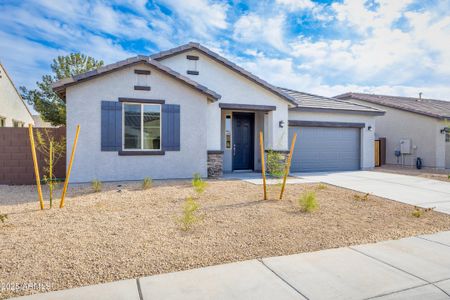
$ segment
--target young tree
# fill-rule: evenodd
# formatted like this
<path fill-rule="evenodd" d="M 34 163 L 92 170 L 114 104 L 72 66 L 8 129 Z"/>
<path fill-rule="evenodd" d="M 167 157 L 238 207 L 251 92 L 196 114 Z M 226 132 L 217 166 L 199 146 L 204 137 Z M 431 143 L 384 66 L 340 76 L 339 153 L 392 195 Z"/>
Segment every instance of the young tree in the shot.
<path fill-rule="evenodd" d="M 65 125 L 66 121 L 66 110 L 65 103 L 52 91 L 52 83 L 62 79 L 77 75 L 100 67 L 105 63 L 101 60 L 95 60 L 94 58 L 78 53 L 72 53 L 65 56 L 59 56 L 53 60 L 51 67 L 53 74 L 42 76 L 42 81 L 36 82 L 37 88 L 30 90 L 23 86 L 20 89 L 22 93 L 22 97 L 39 112 L 43 120 L 49 122 L 54 126 Z"/>

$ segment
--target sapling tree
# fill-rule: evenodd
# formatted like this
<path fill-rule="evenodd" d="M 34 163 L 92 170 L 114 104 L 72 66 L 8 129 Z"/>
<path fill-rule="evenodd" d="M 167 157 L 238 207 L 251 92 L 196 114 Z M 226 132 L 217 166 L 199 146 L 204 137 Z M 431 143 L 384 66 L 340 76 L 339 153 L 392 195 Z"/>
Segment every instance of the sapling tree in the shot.
<path fill-rule="evenodd" d="M 49 196 L 50 208 L 52 207 L 53 195 L 54 188 L 57 183 L 57 179 L 54 173 L 54 168 L 60 159 L 64 156 L 66 147 L 66 141 L 65 137 L 61 137 L 57 139 L 46 129 L 36 131 L 37 149 L 44 157 L 44 175 L 43 179 L 44 183 L 48 184 L 49 188 Z"/>

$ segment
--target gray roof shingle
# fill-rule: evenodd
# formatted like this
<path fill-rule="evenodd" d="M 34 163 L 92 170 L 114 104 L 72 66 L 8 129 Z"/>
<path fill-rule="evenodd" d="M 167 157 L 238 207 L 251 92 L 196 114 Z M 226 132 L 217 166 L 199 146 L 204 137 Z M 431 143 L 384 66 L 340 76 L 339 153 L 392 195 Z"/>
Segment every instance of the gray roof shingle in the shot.
<path fill-rule="evenodd" d="M 431 99 L 407 97 L 394 96 L 359 93 L 351 93 L 351 92 L 336 96 L 336 98 L 343 99 L 352 99 L 364 101 L 371 103 L 402 110 L 423 115 L 440 119 L 450 119 L 450 101 Z"/>
<path fill-rule="evenodd" d="M 198 43 L 190 42 L 190 43 L 183 45 L 164 51 L 151 55 L 150 57 L 155 60 L 161 60 L 178 54 L 184 52 L 195 49 L 201 52 L 215 60 L 245 77 L 259 85 L 284 99 L 294 105 L 296 105 L 295 100 L 291 96 L 286 94 L 281 91 L 276 87 L 239 66 L 220 55 L 214 52 L 202 45 Z"/>
<path fill-rule="evenodd" d="M 111 64 L 68 78 L 53 83 L 52 88 L 63 100 L 65 96 L 65 89 L 69 86 L 73 85 L 79 82 L 91 79 L 97 76 L 104 75 L 116 70 L 143 62 L 150 65 L 172 77 L 194 88 L 214 100 L 218 100 L 222 97 L 217 93 L 189 78 L 180 74 L 168 67 L 163 65 L 157 61 L 151 59 L 147 56 L 140 55 L 135 57 L 130 58 Z"/>
<path fill-rule="evenodd" d="M 321 110 L 327 110 L 347 112 L 362 113 L 378 115 L 384 114 L 384 111 L 380 110 L 367 106 L 354 103 L 348 101 L 311 94 L 297 91 L 290 89 L 284 88 L 280 88 L 284 93 L 288 94 L 296 100 L 297 108 L 292 109 L 294 110 L 305 111 L 312 110 L 316 111 Z"/>

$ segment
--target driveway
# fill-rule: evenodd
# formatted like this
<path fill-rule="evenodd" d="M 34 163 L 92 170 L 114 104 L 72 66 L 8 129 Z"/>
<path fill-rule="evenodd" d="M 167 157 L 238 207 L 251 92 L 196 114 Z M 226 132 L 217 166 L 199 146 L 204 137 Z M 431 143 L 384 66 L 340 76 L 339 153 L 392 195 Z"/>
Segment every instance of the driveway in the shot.
<path fill-rule="evenodd" d="M 436 211 L 450 214 L 450 183 L 420 177 L 367 171 L 353 171 L 351 172 L 313 173 L 295 173 L 291 175 L 307 180 L 323 182 L 329 184 L 371 194 L 393 200 L 426 208 L 430 207 L 434 207 Z"/>

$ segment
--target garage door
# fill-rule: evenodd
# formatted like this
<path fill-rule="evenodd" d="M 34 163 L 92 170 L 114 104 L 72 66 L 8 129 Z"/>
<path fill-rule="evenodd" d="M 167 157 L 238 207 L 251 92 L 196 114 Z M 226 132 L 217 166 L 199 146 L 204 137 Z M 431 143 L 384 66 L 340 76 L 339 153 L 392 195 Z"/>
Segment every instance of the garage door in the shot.
<path fill-rule="evenodd" d="M 294 150 L 291 166 L 291 172 L 337 171 L 352 170 L 356 170 L 360 169 L 360 128 L 324 127 L 289 127 L 289 142 L 290 144 L 295 131 L 297 134 L 297 141 Z"/>

